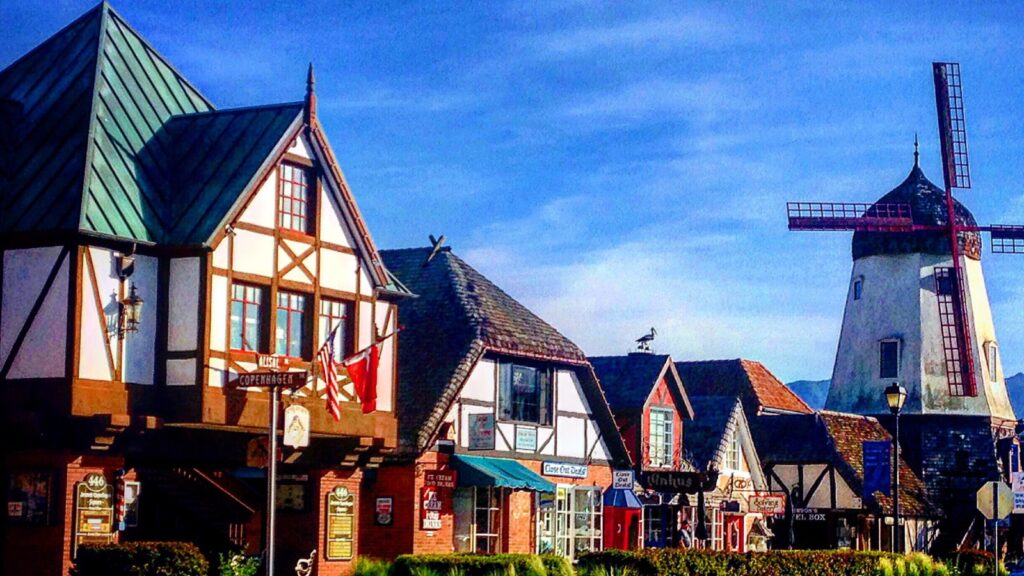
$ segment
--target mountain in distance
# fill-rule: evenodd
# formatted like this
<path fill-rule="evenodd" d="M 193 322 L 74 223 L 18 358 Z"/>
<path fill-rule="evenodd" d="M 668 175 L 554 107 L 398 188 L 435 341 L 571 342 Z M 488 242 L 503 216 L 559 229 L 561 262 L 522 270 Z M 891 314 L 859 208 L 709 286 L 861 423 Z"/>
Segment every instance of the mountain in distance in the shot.
<path fill-rule="evenodd" d="M 814 410 L 820 410 L 824 408 L 826 401 L 831 381 L 830 379 L 816 381 L 808 380 L 800 380 L 789 383 L 786 385 Z"/>
<path fill-rule="evenodd" d="M 787 386 L 809 405 L 813 410 L 820 410 L 824 408 L 831 380 L 821 380 L 817 381 L 807 380 L 801 380 L 788 383 Z M 1005 378 L 1008 394 L 1015 413 L 1018 418 L 1024 418 L 1024 372 Z"/>
<path fill-rule="evenodd" d="M 1018 419 L 1024 418 L 1024 372 L 1005 378 L 1005 382 L 1012 407 Z"/>

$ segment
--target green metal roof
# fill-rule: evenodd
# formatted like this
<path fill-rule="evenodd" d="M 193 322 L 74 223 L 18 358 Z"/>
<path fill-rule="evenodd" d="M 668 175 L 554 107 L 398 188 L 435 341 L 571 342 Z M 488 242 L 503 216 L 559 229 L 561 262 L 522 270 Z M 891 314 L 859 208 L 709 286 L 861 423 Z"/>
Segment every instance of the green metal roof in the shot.
<path fill-rule="evenodd" d="M 17 146 L 10 181 L 0 193 L 0 229 L 4 234 L 35 231 L 75 230 L 152 243 L 185 245 L 206 243 L 257 174 L 276 145 L 301 117 L 302 103 L 296 103 L 214 112 L 214 106 L 104 2 L 0 72 L 0 97 L 20 103 L 23 111 L 18 130 L 22 138 Z"/>
<path fill-rule="evenodd" d="M 458 473 L 457 483 L 461 486 L 488 486 L 544 492 L 555 492 L 555 485 L 524 466 L 515 460 L 465 455 L 454 456 L 453 463 Z"/>

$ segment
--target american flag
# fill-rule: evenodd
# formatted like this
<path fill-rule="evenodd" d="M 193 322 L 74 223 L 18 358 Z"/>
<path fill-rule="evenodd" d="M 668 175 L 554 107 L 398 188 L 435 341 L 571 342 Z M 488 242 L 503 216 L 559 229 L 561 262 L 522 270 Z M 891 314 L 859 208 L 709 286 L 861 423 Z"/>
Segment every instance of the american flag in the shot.
<path fill-rule="evenodd" d="M 334 352 L 334 340 L 340 325 L 332 330 L 317 355 L 323 376 L 326 382 L 327 397 L 326 408 L 336 421 L 340 421 L 341 414 L 339 400 L 339 384 L 335 367 Z"/>

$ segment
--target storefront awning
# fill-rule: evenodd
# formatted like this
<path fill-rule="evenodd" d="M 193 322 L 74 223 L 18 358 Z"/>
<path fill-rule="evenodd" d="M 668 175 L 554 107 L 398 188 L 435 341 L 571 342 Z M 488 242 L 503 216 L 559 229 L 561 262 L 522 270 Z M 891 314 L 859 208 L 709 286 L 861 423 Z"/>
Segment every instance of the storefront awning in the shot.
<path fill-rule="evenodd" d="M 456 455 L 453 460 L 454 466 L 458 473 L 458 485 L 463 486 L 489 486 L 543 492 L 555 492 L 555 485 L 514 460 L 464 455 Z"/>
<path fill-rule="evenodd" d="M 605 491 L 603 498 L 603 503 L 604 507 L 631 508 L 639 509 L 643 506 L 636 494 L 631 490 L 620 488 L 611 488 Z"/>

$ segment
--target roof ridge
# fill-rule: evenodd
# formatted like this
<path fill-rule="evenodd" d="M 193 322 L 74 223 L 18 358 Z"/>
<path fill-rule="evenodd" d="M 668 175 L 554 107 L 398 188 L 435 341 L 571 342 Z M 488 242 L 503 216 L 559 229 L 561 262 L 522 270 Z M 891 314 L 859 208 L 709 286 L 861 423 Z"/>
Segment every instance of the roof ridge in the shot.
<path fill-rule="evenodd" d="M 92 80 L 92 85 L 89 90 L 88 115 L 85 145 L 86 146 L 82 176 L 79 203 L 79 210 L 77 230 L 85 228 L 88 211 L 87 206 L 92 175 L 93 162 L 96 150 L 95 137 L 96 130 L 99 120 L 97 112 L 97 103 L 99 99 L 99 87 L 105 60 L 102 56 L 109 20 L 109 4 L 103 0 L 97 7 L 100 11 L 100 23 L 95 46 L 96 52 L 94 74 Z"/>

